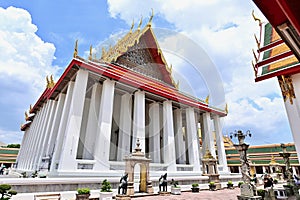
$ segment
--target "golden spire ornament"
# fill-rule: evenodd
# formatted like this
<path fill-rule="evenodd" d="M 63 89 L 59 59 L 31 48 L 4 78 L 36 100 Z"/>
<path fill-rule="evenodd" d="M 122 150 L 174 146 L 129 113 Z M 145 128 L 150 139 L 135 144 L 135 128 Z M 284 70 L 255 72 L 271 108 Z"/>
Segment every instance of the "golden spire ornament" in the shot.
<path fill-rule="evenodd" d="M 148 22 L 148 26 L 151 26 L 152 21 L 154 14 L 153 8 L 151 8 L 152 12 Z"/>
<path fill-rule="evenodd" d="M 210 96 L 208 95 L 205 100 L 205 103 L 208 104 L 209 104 L 209 100 Z"/>
<path fill-rule="evenodd" d="M 90 45 L 90 48 L 88 60 L 92 60 L 92 45 Z"/>
<path fill-rule="evenodd" d="M 78 38 L 75 43 L 74 53 L 73 54 L 73 58 L 76 58 L 78 54 Z"/>
<path fill-rule="evenodd" d="M 143 19 L 142 15 L 140 21 L 138 25 L 138 29 L 139 31 L 142 24 L 142 17 Z"/>
<path fill-rule="evenodd" d="M 263 24 L 262 23 L 261 19 L 257 18 L 254 14 L 254 10 L 252 10 L 252 16 L 254 20 L 259 22 L 259 25 Z"/>

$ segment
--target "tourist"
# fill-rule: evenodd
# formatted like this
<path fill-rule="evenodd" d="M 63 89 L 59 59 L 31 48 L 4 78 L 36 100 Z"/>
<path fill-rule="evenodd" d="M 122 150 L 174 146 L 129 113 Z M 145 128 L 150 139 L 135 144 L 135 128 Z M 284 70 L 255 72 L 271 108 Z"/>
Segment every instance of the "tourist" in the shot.
<path fill-rule="evenodd" d="M 266 173 L 263 180 L 264 182 L 264 188 L 271 187 L 273 187 L 273 180 L 271 176 L 267 174 Z"/>

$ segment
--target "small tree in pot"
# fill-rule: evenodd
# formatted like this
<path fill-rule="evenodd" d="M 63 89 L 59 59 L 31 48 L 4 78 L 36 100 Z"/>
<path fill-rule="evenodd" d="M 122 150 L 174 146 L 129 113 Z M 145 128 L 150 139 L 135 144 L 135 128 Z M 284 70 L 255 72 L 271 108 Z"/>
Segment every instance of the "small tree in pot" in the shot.
<path fill-rule="evenodd" d="M 79 188 L 77 189 L 76 200 L 88 200 L 90 195 L 90 189 L 88 188 Z"/>
<path fill-rule="evenodd" d="M 215 182 L 211 182 L 213 181 L 209 182 L 209 190 L 214 191 L 216 191 L 216 187 Z"/>
<path fill-rule="evenodd" d="M 173 178 L 171 181 L 172 186 L 171 187 L 171 193 L 176 195 L 180 195 L 181 193 L 181 189 L 179 185 L 178 186 L 178 181 L 175 181 Z"/>
<path fill-rule="evenodd" d="M 1 194 L 0 200 L 9 200 L 12 196 L 17 194 L 17 192 L 13 190 L 11 190 L 11 185 L 7 184 L 1 184 L 0 187 L 0 196 Z"/>
<path fill-rule="evenodd" d="M 227 184 L 227 188 L 229 189 L 233 189 L 233 182 L 229 180 Z"/>
<path fill-rule="evenodd" d="M 191 190 L 192 188 L 192 192 L 199 192 L 200 188 L 199 189 L 199 184 L 197 183 L 193 183 L 192 186 Z"/>
<path fill-rule="evenodd" d="M 108 198 L 113 196 L 112 188 L 110 182 L 106 180 L 108 179 L 104 179 L 102 183 L 102 186 L 100 192 L 100 200 Z"/>

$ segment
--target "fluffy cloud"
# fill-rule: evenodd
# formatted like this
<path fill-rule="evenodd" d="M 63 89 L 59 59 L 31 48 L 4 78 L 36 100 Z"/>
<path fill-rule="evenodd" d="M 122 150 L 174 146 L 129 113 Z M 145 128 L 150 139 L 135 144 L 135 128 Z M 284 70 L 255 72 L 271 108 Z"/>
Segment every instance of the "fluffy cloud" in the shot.
<path fill-rule="evenodd" d="M 6 92 L 1 94 L 1 111 L 6 114 L 7 119 L 0 122 L 0 139 L 7 138 L 21 138 L 21 133 L 18 131 L 21 123 L 23 122 L 24 111 L 28 109 L 30 104 L 34 104 L 40 94 L 44 89 L 46 84 L 45 77 L 51 74 L 56 75 L 58 70 L 58 66 L 52 66 L 52 62 L 54 57 L 55 48 L 53 44 L 44 42 L 36 33 L 37 27 L 32 23 L 31 16 L 27 11 L 19 8 L 9 7 L 6 9 L 0 8 L 0 63 L 0 72 L 1 84 L 0 82 L 1 91 Z M 14 130 L 10 130 L 13 125 Z"/>
<path fill-rule="evenodd" d="M 251 2 L 244 2 L 228 0 L 199 1 L 195 0 L 188 1 L 170 0 L 162 1 L 155 0 L 145 4 L 137 0 L 108 0 L 109 10 L 112 17 L 123 19 L 130 25 L 133 19 L 139 19 L 142 14 L 149 13 L 152 7 L 155 11 L 156 17 L 164 19 L 173 25 L 178 33 L 185 35 L 190 38 L 201 47 L 211 59 L 212 64 L 204 63 L 202 64 L 210 67 L 206 73 L 205 69 L 199 73 L 198 77 L 204 79 L 204 83 L 209 93 L 211 93 L 209 80 L 219 72 L 225 92 L 226 101 L 229 106 L 229 114 L 224 120 L 224 132 L 231 132 L 235 129 L 240 129 L 245 130 L 250 129 L 257 134 L 269 138 L 268 143 L 283 141 L 277 136 L 280 132 L 281 139 L 284 135 L 288 142 L 292 140 L 282 99 L 276 78 L 258 83 L 254 83 L 254 75 L 251 64 L 252 56 L 251 49 L 256 47 L 253 33 L 257 33 L 259 30 L 258 24 L 252 18 L 251 13 L 253 9 L 260 17 L 264 17 Z M 191 59 L 186 60 L 188 54 L 192 57 L 200 57 L 204 54 L 198 55 L 194 55 L 181 45 L 182 49 L 178 48 L 178 42 L 174 42 L 174 38 L 178 39 L 173 33 L 168 37 L 158 38 L 162 45 L 167 44 L 168 48 L 177 49 L 174 52 L 166 51 L 165 55 L 168 62 L 173 64 L 174 71 L 178 78 L 193 77 L 195 73 L 188 70 L 187 65 Z M 186 80 L 187 85 L 184 88 L 198 95 L 199 88 L 204 89 L 197 83 L 200 81 Z M 218 71 L 211 70 L 215 65 Z M 255 143 L 263 143 L 263 141 L 256 140 Z M 204 90 L 199 97 L 203 98 Z"/>

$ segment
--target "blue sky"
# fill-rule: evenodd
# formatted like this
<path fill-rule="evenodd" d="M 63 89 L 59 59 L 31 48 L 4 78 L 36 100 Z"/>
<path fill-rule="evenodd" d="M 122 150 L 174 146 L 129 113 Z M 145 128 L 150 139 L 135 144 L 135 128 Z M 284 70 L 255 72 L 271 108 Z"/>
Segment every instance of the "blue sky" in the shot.
<path fill-rule="evenodd" d="M 95 52 L 106 41 L 111 41 L 119 35 L 129 30 L 131 23 L 134 18 L 136 26 L 142 15 L 144 19 L 143 26 L 147 23 L 152 7 L 154 11 L 153 27 L 168 63 L 173 65 L 174 78 L 180 81 L 181 90 L 188 92 L 204 100 L 208 93 L 213 93 L 211 100 L 212 105 L 223 107 L 228 103 L 229 109 L 229 114 L 223 121 L 223 133 L 228 134 L 238 129 L 245 130 L 251 130 L 253 137 L 246 140 L 251 144 L 269 144 L 293 141 L 279 88 L 276 78 L 258 83 L 254 83 L 254 75 L 251 64 L 253 58 L 251 48 L 257 48 L 252 33 L 258 33 L 258 26 L 252 18 L 251 13 L 253 9 L 258 16 L 264 18 L 251 1 L 227 0 L 202 1 L 196 0 L 182 1 L 178 0 L 152 1 L 146 4 L 142 1 L 134 0 L 118 0 L 98 1 L 94 0 L 56 1 L 20 1 L 0 0 L 0 89 L 1 93 L 0 104 L 1 115 L 0 128 L 0 141 L 7 143 L 21 143 L 23 134 L 19 129 L 24 120 L 24 112 L 28 109 L 30 104 L 34 104 L 45 87 L 45 76 L 53 74 L 56 81 L 72 58 L 75 40 L 79 39 L 79 55 L 85 57 L 90 45 L 96 47 Z M 223 89 L 224 94 L 214 95 L 216 87 Z M 224 102 L 217 101 L 223 96 Z M 200 53 L 195 56 L 195 48 Z"/>

